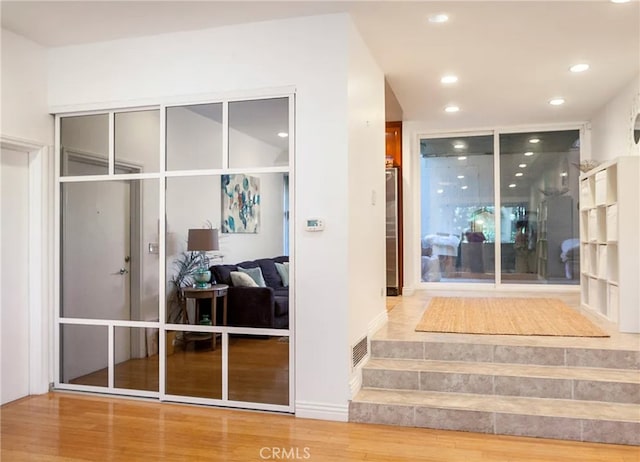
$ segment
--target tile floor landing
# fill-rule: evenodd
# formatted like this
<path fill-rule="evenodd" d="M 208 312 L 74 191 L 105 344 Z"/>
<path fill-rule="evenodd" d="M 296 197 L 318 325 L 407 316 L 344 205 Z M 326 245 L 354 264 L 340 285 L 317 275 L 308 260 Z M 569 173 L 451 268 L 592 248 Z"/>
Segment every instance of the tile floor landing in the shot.
<path fill-rule="evenodd" d="M 487 296 L 486 292 L 447 293 L 443 292 L 419 292 L 409 297 L 390 297 L 389 322 L 372 337 L 371 360 L 363 367 L 363 387 L 350 403 L 350 420 L 354 421 L 513 435 L 640 445 L 640 335 L 618 333 L 613 325 L 597 315 L 579 309 L 579 294 L 572 292 L 558 294 L 518 293 L 520 297 L 556 296 L 584 314 L 611 334 L 611 338 L 592 338 L 450 334 L 415 332 L 414 328 L 432 296 Z M 493 296 L 515 296 L 510 292 Z"/>

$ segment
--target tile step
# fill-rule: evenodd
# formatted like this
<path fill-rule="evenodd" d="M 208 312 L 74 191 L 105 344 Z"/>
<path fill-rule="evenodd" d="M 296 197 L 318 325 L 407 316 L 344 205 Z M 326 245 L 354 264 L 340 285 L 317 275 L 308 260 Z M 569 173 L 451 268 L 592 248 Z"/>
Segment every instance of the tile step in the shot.
<path fill-rule="evenodd" d="M 418 341 L 383 340 L 371 340 L 371 357 L 375 359 L 406 359 L 471 362 L 519 364 L 576 367 L 636 370 L 640 369 L 640 350 L 589 348 L 569 346 L 538 346 L 510 344 Z"/>
<path fill-rule="evenodd" d="M 489 433 L 611 443 L 640 445 L 640 407 L 630 404 L 608 403 L 555 399 L 419 391 L 407 390 L 391 390 L 363 388 L 350 403 L 349 416 L 350 421 Z"/>
<path fill-rule="evenodd" d="M 376 388 L 465 393 L 493 395 L 520 396 L 640 404 L 640 375 L 639 371 L 626 370 L 509 364 L 433 361 L 425 360 L 372 359 L 363 367 L 363 387 Z"/>

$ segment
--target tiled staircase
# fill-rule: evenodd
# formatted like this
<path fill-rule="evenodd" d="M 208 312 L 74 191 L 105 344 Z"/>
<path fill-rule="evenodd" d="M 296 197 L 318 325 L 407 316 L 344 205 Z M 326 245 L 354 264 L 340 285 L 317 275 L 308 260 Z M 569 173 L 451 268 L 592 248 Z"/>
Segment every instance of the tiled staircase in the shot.
<path fill-rule="evenodd" d="M 363 387 L 350 403 L 350 421 L 490 433 L 597 442 L 640 445 L 640 350 L 631 348 L 609 348 L 600 346 L 588 347 L 586 342 L 567 341 L 565 345 L 556 339 L 547 346 L 539 340 L 527 342 L 527 338 L 511 339 L 483 336 L 476 342 L 472 336 L 457 337 L 453 334 L 436 336 L 419 341 L 382 338 L 371 340 L 371 358 L 363 370 Z"/>

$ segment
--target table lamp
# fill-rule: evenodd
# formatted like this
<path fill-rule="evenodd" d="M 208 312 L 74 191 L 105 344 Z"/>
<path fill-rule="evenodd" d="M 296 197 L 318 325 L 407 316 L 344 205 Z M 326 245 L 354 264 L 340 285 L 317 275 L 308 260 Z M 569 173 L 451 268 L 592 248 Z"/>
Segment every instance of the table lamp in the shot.
<path fill-rule="evenodd" d="M 194 272 L 193 277 L 195 282 L 196 288 L 206 289 L 211 287 L 211 272 L 209 269 L 209 261 L 206 252 L 209 251 L 219 250 L 218 229 L 188 229 L 188 242 L 187 251 L 199 252 L 200 256 L 198 269 Z"/>

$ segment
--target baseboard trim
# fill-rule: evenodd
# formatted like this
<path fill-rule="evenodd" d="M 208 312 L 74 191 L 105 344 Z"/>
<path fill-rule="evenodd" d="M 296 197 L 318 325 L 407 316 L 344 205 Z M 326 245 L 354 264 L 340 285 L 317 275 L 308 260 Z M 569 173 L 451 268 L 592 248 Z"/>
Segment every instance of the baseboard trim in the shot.
<path fill-rule="evenodd" d="M 362 362 L 362 364 L 357 367 L 352 373 L 352 377 L 349 383 L 351 398 L 353 399 L 360 389 L 361 389 L 363 380 L 362 377 L 362 367 L 366 361 L 368 361 L 370 355 L 367 355 L 366 360 Z"/>
<path fill-rule="evenodd" d="M 388 319 L 388 315 L 386 309 L 381 311 L 378 315 L 369 322 L 368 329 L 368 334 L 369 340 L 377 330 L 387 323 Z"/>
<path fill-rule="evenodd" d="M 342 405 L 329 404 L 300 401 L 296 401 L 295 412 L 296 417 L 303 418 L 334 421 L 347 422 L 348 420 L 348 404 Z"/>

